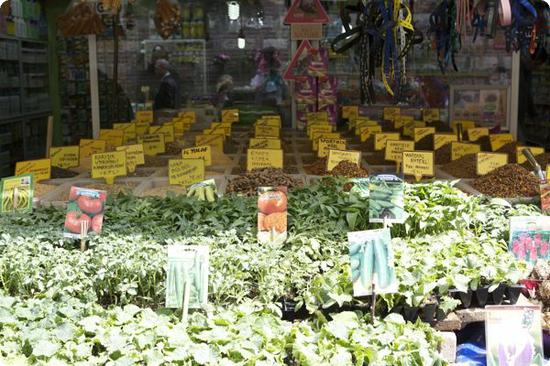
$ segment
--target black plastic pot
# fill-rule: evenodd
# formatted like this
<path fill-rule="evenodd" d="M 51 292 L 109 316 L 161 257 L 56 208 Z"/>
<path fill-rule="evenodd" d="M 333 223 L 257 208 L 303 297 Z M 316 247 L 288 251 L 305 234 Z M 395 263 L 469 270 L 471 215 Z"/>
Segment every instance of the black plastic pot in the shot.
<path fill-rule="evenodd" d="M 491 294 L 492 303 L 495 305 L 501 305 L 504 299 L 505 289 L 506 291 L 506 285 L 502 283 L 499 284 L 499 285 Z"/>
<path fill-rule="evenodd" d="M 458 297 L 460 300 L 460 302 L 464 308 L 464 309 L 468 309 L 472 304 L 472 302 L 473 292 L 470 290 L 467 291 L 469 292 L 465 292 L 459 291 L 458 293 Z"/>
<path fill-rule="evenodd" d="M 404 319 L 411 322 L 416 322 L 419 316 L 419 308 L 417 307 L 413 307 L 406 305 L 404 307 Z"/>
<path fill-rule="evenodd" d="M 438 321 L 442 321 L 446 318 L 447 314 L 440 308 L 438 308 L 436 312 L 436 320 Z"/>
<path fill-rule="evenodd" d="M 308 318 L 309 315 L 304 306 L 297 311 L 296 310 L 296 301 L 284 298 L 281 298 L 282 319 L 287 321 L 302 320 Z"/>
<path fill-rule="evenodd" d="M 517 303 L 519 296 L 521 292 L 524 287 L 523 285 L 511 285 L 507 287 L 505 292 L 507 301 L 511 304 L 509 305 L 514 305 Z"/>
<path fill-rule="evenodd" d="M 489 286 L 485 286 L 478 288 L 475 292 L 475 296 L 476 302 L 479 307 L 484 307 L 487 303 L 489 295 Z"/>
<path fill-rule="evenodd" d="M 404 306 L 402 305 L 397 305 L 393 307 L 390 312 L 392 313 L 403 314 L 404 312 L 404 308 L 403 310 Z"/>
<path fill-rule="evenodd" d="M 436 303 L 432 303 L 434 304 L 425 304 L 422 308 L 421 306 L 420 316 L 421 320 L 425 322 L 430 324 L 434 324 L 435 322 L 436 313 L 438 308 L 438 304 Z"/>

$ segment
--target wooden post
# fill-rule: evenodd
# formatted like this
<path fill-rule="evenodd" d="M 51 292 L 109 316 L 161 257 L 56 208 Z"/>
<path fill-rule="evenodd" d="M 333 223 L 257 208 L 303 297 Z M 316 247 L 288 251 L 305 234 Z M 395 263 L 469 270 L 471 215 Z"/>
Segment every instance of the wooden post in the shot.
<path fill-rule="evenodd" d="M 81 246 L 80 248 L 83 253 L 87 248 L 86 243 L 87 235 L 89 228 L 88 221 L 83 220 L 82 222 L 81 220 Z"/>
<path fill-rule="evenodd" d="M 92 34 L 93 35 L 88 35 L 89 61 L 90 94 L 91 98 L 92 131 L 92 137 L 95 139 L 99 138 L 100 126 L 99 96 L 98 87 L 97 55 L 96 35 Z"/>
<path fill-rule="evenodd" d="M 182 315 L 182 319 L 181 319 L 184 324 L 187 324 L 188 320 L 189 304 L 190 291 L 191 285 L 189 284 L 190 280 L 189 279 L 185 281 L 184 286 L 184 295 L 183 300 Z"/>
<path fill-rule="evenodd" d="M 46 148 L 45 155 L 47 159 L 49 156 L 49 152 L 52 145 L 53 135 L 53 117 L 51 114 L 49 117 L 48 115 L 47 126 L 46 144 Z"/>

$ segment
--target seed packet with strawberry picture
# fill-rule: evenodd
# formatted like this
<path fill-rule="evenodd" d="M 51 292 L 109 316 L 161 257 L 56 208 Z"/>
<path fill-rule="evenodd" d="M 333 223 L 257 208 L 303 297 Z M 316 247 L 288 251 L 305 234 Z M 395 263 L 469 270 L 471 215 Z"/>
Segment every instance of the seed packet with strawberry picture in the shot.
<path fill-rule="evenodd" d="M 281 243 L 285 241 L 287 237 L 287 187 L 258 187 L 258 241 L 261 243 Z"/>
<path fill-rule="evenodd" d="M 83 188 L 73 186 L 71 187 L 64 228 L 64 236 L 78 239 L 89 234 L 100 234 L 102 229 L 104 209 L 107 196 L 106 191 Z M 81 228 L 88 228 L 87 232 L 81 232 Z"/>

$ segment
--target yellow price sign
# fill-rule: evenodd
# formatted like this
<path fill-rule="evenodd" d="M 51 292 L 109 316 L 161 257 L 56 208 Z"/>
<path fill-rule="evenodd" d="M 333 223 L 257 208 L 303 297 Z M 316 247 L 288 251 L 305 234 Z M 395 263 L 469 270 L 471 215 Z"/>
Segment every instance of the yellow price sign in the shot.
<path fill-rule="evenodd" d="M 415 143 L 412 141 L 392 140 L 388 140 L 386 144 L 385 153 L 385 160 L 391 161 L 395 161 L 397 163 L 402 163 L 403 157 L 403 152 L 408 151 L 414 151 L 415 147 Z"/>
<path fill-rule="evenodd" d="M 327 123 L 329 122 L 328 113 L 325 111 L 322 111 L 318 112 L 308 112 L 306 116 L 306 117 L 308 124 L 309 124 L 313 122 L 322 122 Z"/>
<path fill-rule="evenodd" d="M 456 134 L 435 133 L 433 138 L 434 150 L 437 150 L 446 145 L 453 142 L 457 142 L 458 140 Z"/>
<path fill-rule="evenodd" d="M 170 159 L 168 163 L 169 173 L 169 185 L 180 185 L 186 187 L 204 180 L 205 170 L 205 164 L 203 159 Z"/>
<path fill-rule="evenodd" d="M 223 145 L 225 137 L 223 134 L 218 134 L 206 135 L 202 134 L 204 135 L 196 135 L 195 140 L 195 146 L 202 146 L 206 145 L 211 146 L 212 150 L 214 151 L 214 150 L 218 152 L 223 152 Z"/>
<path fill-rule="evenodd" d="M 476 127 L 474 121 L 466 120 L 456 120 L 451 122 L 451 126 L 454 133 L 457 133 L 457 127 L 460 123 L 462 126 L 462 130 L 465 131 Z"/>
<path fill-rule="evenodd" d="M 145 163 L 144 152 L 144 148 L 143 144 L 135 144 L 131 145 L 127 145 L 116 148 L 116 151 L 122 151 L 126 152 L 126 157 L 127 169 L 129 173 L 135 172 L 137 165 L 142 165 Z"/>
<path fill-rule="evenodd" d="M 474 142 L 478 141 L 481 137 L 485 136 L 489 136 L 489 129 L 487 128 L 471 128 L 466 130 L 466 132 L 468 136 L 468 141 L 473 142 Z"/>
<path fill-rule="evenodd" d="M 480 153 L 481 149 L 480 145 L 471 143 L 457 142 L 452 142 L 451 149 L 451 160 L 453 161 L 458 159 L 466 155 Z"/>
<path fill-rule="evenodd" d="M 230 136 L 231 134 L 231 123 L 227 122 L 213 122 L 211 125 L 210 134 L 215 133 L 222 133 L 226 136 Z"/>
<path fill-rule="evenodd" d="M 115 129 L 100 129 L 99 139 L 107 142 L 107 146 L 114 147 L 112 148 L 117 147 L 123 145 L 124 141 L 124 131 Z"/>
<path fill-rule="evenodd" d="M 415 128 L 424 128 L 426 127 L 426 123 L 421 121 L 408 120 L 404 122 L 403 127 L 403 134 L 404 136 L 413 137 Z"/>
<path fill-rule="evenodd" d="M 226 110 L 222 110 L 222 122 L 227 122 L 232 123 L 239 122 L 239 110 L 237 109 L 224 109 Z"/>
<path fill-rule="evenodd" d="M 118 130 L 122 130 L 124 133 L 124 142 L 122 143 L 126 144 L 130 142 L 135 140 L 137 138 L 136 125 L 135 123 L 114 123 L 113 125 L 113 129 Z"/>
<path fill-rule="evenodd" d="M 34 160 L 20 161 L 16 163 L 15 174 L 17 176 L 28 174 L 33 174 L 34 180 L 37 182 L 44 180 L 50 179 L 51 175 L 51 161 L 48 157 L 48 159 L 38 159 Z"/>
<path fill-rule="evenodd" d="M 424 177 L 432 177 L 434 174 L 434 151 L 404 151 L 403 154 L 403 160 L 402 164 L 403 168 L 403 174 L 413 176 L 415 177 L 416 181 L 420 181 Z"/>
<path fill-rule="evenodd" d="M 350 120 L 354 119 L 358 117 L 359 117 L 359 107 L 357 106 L 342 106 L 342 118 Z"/>
<path fill-rule="evenodd" d="M 115 152 L 106 152 L 92 155 L 92 178 L 96 179 L 99 178 L 104 178 L 108 184 L 113 184 L 116 176 L 124 176 L 127 174 L 126 151 L 117 151 Z"/>
<path fill-rule="evenodd" d="M 204 146 L 199 146 L 188 148 L 182 150 L 182 159 L 200 159 L 204 160 L 204 166 L 208 166 L 212 165 L 212 159 L 211 148 L 208 144 Z"/>
<path fill-rule="evenodd" d="M 373 136 L 378 133 L 382 133 L 382 127 L 380 126 L 365 126 L 367 127 L 362 127 L 360 130 L 360 141 L 363 142 L 367 141 L 371 136 Z"/>
<path fill-rule="evenodd" d="M 150 126 L 150 122 L 144 121 L 137 121 L 135 122 L 136 130 L 136 137 L 145 135 L 146 133 L 147 135 Z"/>
<path fill-rule="evenodd" d="M 393 121 L 395 120 L 395 117 L 399 116 L 401 112 L 401 109 L 398 107 L 385 107 L 383 111 L 383 114 L 384 120 Z"/>
<path fill-rule="evenodd" d="M 189 129 L 190 125 L 187 125 L 182 121 L 177 120 L 177 121 L 172 122 L 172 123 L 174 127 L 174 136 L 176 139 L 181 138 L 182 138 L 185 132 Z"/>
<path fill-rule="evenodd" d="M 374 148 L 377 152 L 386 148 L 386 142 L 389 140 L 399 140 L 400 138 L 400 134 L 398 133 L 376 133 L 374 136 Z"/>
<path fill-rule="evenodd" d="M 318 140 L 321 138 L 328 138 L 337 139 L 341 138 L 340 134 L 339 133 L 331 132 L 322 132 L 316 131 L 312 133 L 312 150 L 317 152 L 318 148 Z"/>
<path fill-rule="evenodd" d="M 51 147 L 49 153 L 49 157 L 51 160 L 51 166 L 53 166 L 65 169 L 73 168 L 79 166 L 80 150 L 79 145 L 74 145 L 76 146 Z"/>
<path fill-rule="evenodd" d="M 255 124 L 257 126 L 265 126 L 274 127 L 280 129 L 282 125 L 280 118 L 276 118 L 272 117 L 268 118 L 264 117 L 264 118 L 258 120 Z"/>
<path fill-rule="evenodd" d="M 530 150 L 533 156 L 537 156 L 545 153 L 545 149 L 542 147 L 517 147 L 516 151 L 517 157 L 517 162 L 518 164 L 522 164 L 526 162 L 528 160 L 527 159 L 523 153 L 523 149 L 527 149 Z"/>
<path fill-rule="evenodd" d="M 84 160 L 83 159 L 91 157 L 93 154 L 102 153 L 106 151 L 106 141 L 102 140 L 86 139 L 80 139 L 79 143 L 80 153 L 80 161 Z"/>
<path fill-rule="evenodd" d="M 271 167 L 283 169 L 283 150 L 267 149 L 247 149 L 247 171 L 250 171 L 254 169 L 265 168 Z"/>
<path fill-rule="evenodd" d="M 165 153 L 166 149 L 165 148 L 165 135 L 161 134 L 148 134 L 137 138 L 139 143 L 143 144 L 144 154 L 148 156 L 154 156 Z"/>
<path fill-rule="evenodd" d="M 308 128 L 307 135 L 310 140 L 313 140 L 313 134 L 316 133 L 332 133 L 333 129 L 331 125 L 314 125 Z"/>
<path fill-rule="evenodd" d="M 330 150 L 347 150 L 347 143 L 345 139 L 337 138 L 322 138 L 324 137 L 318 139 L 318 157 L 323 158 L 328 156 Z"/>
<path fill-rule="evenodd" d="M 280 139 L 270 138 L 251 138 L 249 144 L 249 148 L 254 149 L 281 149 L 281 141 Z"/>
<path fill-rule="evenodd" d="M 513 135 L 509 133 L 504 133 L 500 134 L 495 134 L 489 135 L 491 147 L 492 151 L 496 151 L 498 150 L 507 144 L 513 142 L 514 140 Z"/>
<path fill-rule="evenodd" d="M 137 112 L 136 113 L 135 118 L 137 122 L 145 122 L 149 123 L 149 124 L 153 122 L 153 111 L 139 111 Z"/>
<path fill-rule="evenodd" d="M 476 156 L 476 169 L 477 175 L 483 175 L 487 174 L 496 169 L 507 164 L 508 164 L 508 154 L 504 153 L 485 153 L 479 152 Z"/>
<path fill-rule="evenodd" d="M 161 126 L 151 126 L 149 129 L 149 135 L 156 134 L 163 134 L 165 137 L 165 143 L 171 143 L 175 141 L 175 137 L 174 126 L 168 123 Z"/>
<path fill-rule="evenodd" d="M 280 136 L 280 129 L 276 127 L 270 126 L 266 126 L 259 125 L 255 126 L 255 137 L 257 138 L 266 137 L 270 137 L 279 138 Z"/>
<path fill-rule="evenodd" d="M 417 142 L 428 136 L 436 134 L 435 133 L 435 128 L 433 127 L 415 127 L 414 130 L 414 141 Z"/>
<path fill-rule="evenodd" d="M 439 121 L 440 119 L 440 110 L 436 108 L 432 108 L 428 109 L 424 109 L 423 112 L 423 121 L 426 122 L 432 122 Z"/>
<path fill-rule="evenodd" d="M 196 113 L 193 111 L 185 111 L 179 113 L 178 116 L 182 122 L 183 122 L 186 124 L 192 124 L 196 123 Z"/>
<path fill-rule="evenodd" d="M 348 161 L 357 165 L 360 166 L 361 160 L 361 151 L 345 150 L 329 150 L 328 154 L 327 163 L 327 171 L 332 171 L 340 162 L 344 161 Z"/>

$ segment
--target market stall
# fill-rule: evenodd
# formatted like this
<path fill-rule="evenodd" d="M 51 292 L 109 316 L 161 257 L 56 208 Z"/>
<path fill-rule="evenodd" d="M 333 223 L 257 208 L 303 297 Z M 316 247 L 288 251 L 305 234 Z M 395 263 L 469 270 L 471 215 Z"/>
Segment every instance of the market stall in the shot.
<path fill-rule="evenodd" d="M 550 183 L 550 164 L 544 141 L 528 136 L 519 94 L 533 91 L 524 86 L 524 58 L 540 62 L 550 8 L 541 1 L 386 1 L 361 3 L 305 1 L 244 2 L 106 1 L 94 2 L 44 2 L 38 7 L 12 0 L 4 15 L 9 22 L 43 27 L 6 28 L 0 44 L 0 64 L 6 84 L 6 121 L 0 121 L 0 254 L 0 364 L 101 365 L 444 365 L 448 364 L 543 365 L 550 356 L 547 340 L 550 329 Z M 11 145 L 22 142 L 22 151 Z"/>

